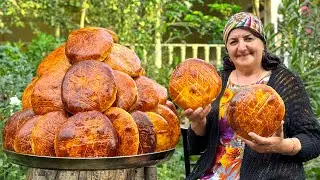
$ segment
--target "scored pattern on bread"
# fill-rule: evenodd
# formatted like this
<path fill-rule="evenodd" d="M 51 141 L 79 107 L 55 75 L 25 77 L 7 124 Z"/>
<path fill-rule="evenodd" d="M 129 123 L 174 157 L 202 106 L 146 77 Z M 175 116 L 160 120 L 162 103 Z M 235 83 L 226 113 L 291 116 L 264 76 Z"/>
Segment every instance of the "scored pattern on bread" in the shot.
<path fill-rule="evenodd" d="M 116 134 L 108 117 L 97 111 L 88 111 L 86 112 L 80 112 L 73 116 L 68 119 L 61 127 L 57 133 L 55 137 L 55 151 L 57 156 L 62 157 L 108 157 L 117 155 L 118 143 L 118 139 Z"/>
<path fill-rule="evenodd" d="M 275 90 L 268 86 L 263 84 L 258 84 L 256 85 L 252 85 L 242 90 L 235 94 L 231 100 L 227 110 L 227 122 L 230 126 L 236 133 L 238 135 L 246 139 L 252 139 L 248 135 L 249 132 L 254 132 L 259 135 L 264 137 L 268 137 L 272 135 L 280 126 L 283 119 L 285 113 L 285 109 L 284 102 Z"/>
<path fill-rule="evenodd" d="M 83 61 L 75 64 L 69 69 L 65 76 L 63 80 L 62 87 L 62 100 L 68 112 L 75 114 L 78 112 L 81 112 L 95 110 L 102 112 L 108 109 L 112 105 L 116 98 L 117 89 L 115 83 L 115 79 L 114 74 L 111 68 L 107 65 L 101 62 L 97 61 Z"/>
<path fill-rule="evenodd" d="M 204 107 L 211 103 L 218 95 L 221 90 L 222 83 L 221 79 L 216 70 L 214 66 L 200 59 L 191 58 L 184 61 L 177 66 L 174 71 L 170 78 L 169 87 L 169 92 L 173 102 L 183 109 L 187 109 L 190 108 L 194 110 L 200 107 Z"/>

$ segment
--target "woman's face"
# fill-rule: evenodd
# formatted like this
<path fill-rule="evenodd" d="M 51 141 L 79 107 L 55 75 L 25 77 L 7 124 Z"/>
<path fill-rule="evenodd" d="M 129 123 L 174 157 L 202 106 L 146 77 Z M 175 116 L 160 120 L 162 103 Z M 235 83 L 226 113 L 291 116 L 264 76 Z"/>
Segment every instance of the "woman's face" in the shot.
<path fill-rule="evenodd" d="M 249 30 L 237 28 L 237 29 L 232 30 L 228 37 L 227 44 L 227 49 L 231 60 L 234 64 L 236 68 L 258 68 L 262 67 L 261 65 L 262 57 L 264 49 L 264 45 L 263 41 L 259 38 L 253 35 Z"/>

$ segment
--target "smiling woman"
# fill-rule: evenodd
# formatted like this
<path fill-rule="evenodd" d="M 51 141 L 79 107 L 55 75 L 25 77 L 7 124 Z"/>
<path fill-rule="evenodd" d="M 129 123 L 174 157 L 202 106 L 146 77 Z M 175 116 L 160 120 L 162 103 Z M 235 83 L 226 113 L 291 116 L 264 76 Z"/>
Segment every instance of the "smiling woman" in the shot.
<path fill-rule="evenodd" d="M 312 111 L 306 91 L 299 77 L 283 66 L 280 59 L 268 51 L 261 20 L 248 12 L 241 12 L 232 16 L 226 24 L 223 37 L 228 54 L 224 59 L 224 68 L 220 73 L 222 81 L 222 90 L 214 102 L 206 107 L 200 107 L 194 110 L 186 109 L 183 113 L 192 122 L 188 131 L 188 142 L 192 154 L 203 152 L 194 169 L 187 179 L 244 179 L 248 180 L 255 179 L 305 179 L 304 174 L 303 163 L 320 155 L 320 126 Z M 242 135 L 237 133 L 239 129 L 232 129 L 229 123 L 226 108 L 227 110 L 234 96 L 243 89 L 255 86 L 255 84 L 264 84 L 275 90 L 284 102 L 285 110 L 283 121 L 274 134 L 269 137 L 260 136 L 253 132 Z M 256 105 L 243 104 L 237 110 L 241 116 L 250 116 L 250 109 L 258 116 L 250 118 L 251 126 L 257 123 L 260 118 L 270 119 L 269 125 L 272 121 L 271 116 L 264 112 L 254 112 L 255 107 L 259 107 L 258 100 Z M 248 124 L 242 124 L 233 128 L 242 128 Z"/>

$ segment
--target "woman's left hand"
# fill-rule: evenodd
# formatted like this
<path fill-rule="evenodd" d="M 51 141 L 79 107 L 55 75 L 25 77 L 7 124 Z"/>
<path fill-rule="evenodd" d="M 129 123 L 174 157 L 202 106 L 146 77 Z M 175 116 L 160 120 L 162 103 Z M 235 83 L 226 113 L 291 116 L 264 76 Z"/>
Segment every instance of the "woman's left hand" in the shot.
<path fill-rule="evenodd" d="M 256 134 L 257 133 L 249 132 L 248 134 L 252 139 L 253 140 L 249 140 L 242 138 L 242 139 L 246 144 L 247 145 L 254 150 L 260 153 L 282 153 L 283 150 L 282 149 L 284 139 L 283 130 L 283 124 L 284 122 L 282 120 L 281 125 L 279 128 L 272 136 L 268 137 L 263 137 Z"/>

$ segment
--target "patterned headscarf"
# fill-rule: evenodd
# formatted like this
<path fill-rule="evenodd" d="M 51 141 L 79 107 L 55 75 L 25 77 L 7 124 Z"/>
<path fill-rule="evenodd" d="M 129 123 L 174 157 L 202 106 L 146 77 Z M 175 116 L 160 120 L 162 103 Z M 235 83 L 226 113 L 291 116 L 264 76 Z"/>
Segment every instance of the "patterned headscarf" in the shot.
<path fill-rule="evenodd" d="M 247 28 L 251 30 L 261 37 L 259 37 L 265 44 L 266 42 L 266 40 L 263 28 L 263 25 L 260 19 L 256 16 L 250 13 L 246 12 L 242 12 L 232 15 L 226 24 L 224 29 L 223 36 L 224 43 L 226 44 L 228 37 L 230 33 L 233 29 L 240 28 Z"/>

